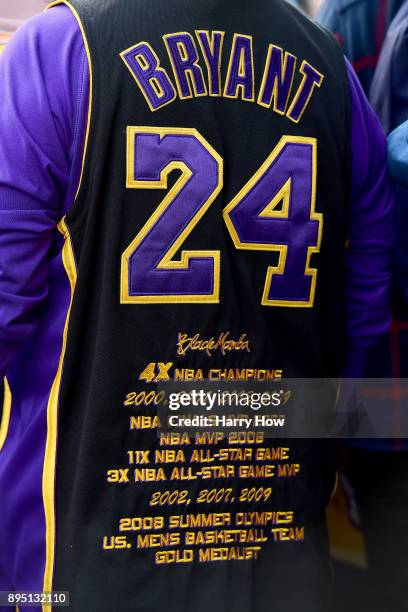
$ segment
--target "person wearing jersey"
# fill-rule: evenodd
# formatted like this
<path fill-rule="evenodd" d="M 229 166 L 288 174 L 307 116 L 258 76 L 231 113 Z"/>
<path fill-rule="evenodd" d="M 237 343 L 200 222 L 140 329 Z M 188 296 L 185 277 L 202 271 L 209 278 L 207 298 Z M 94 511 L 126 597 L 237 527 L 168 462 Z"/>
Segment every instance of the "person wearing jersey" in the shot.
<path fill-rule="evenodd" d="M 53 6 L 20 29 L 0 59 L 0 369 L 5 378 L 5 399 L 0 438 L 0 591 L 69 591 L 72 610 L 235 611 L 328 612 L 332 604 L 325 510 L 336 479 L 332 443 L 315 440 L 275 440 L 232 431 L 220 439 L 208 432 L 195 436 L 158 432 L 158 382 L 208 380 L 216 387 L 221 381 L 360 376 L 368 349 L 388 327 L 389 255 L 393 235 L 392 194 L 387 174 L 384 136 L 352 69 L 333 38 L 286 2 L 210 0 L 76 0 Z"/>

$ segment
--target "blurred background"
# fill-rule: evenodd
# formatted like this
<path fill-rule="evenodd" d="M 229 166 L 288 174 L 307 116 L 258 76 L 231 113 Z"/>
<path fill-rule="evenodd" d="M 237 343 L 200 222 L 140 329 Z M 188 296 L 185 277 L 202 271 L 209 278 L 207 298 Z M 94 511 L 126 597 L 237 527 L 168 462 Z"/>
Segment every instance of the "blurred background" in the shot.
<path fill-rule="evenodd" d="M 14 31 L 22 22 L 41 10 L 46 6 L 47 2 L 40 0 L 15 0 L 15 2 L 10 2 L 10 0 L 0 0 L 0 29 L 4 31 Z"/>
<path fill-rule="evenodd" d="M 0 0 L 0 45 L 4 45 L 6 43 L 10 36 L 19 26 L 25 20 L 44 9 L 47 4 L 44 0 L 17 0 L 14 2 L 10 2 L 10 0 Z"/>
<path fill-rule="evenodd" d="M 13 32 L 22 22 L 43 9 L 48 3 L 46 0 L 16 0 L 12 2 L 9 0 L 0 0 L 0 29 L 4 32 Z M 309 15 L 314 15 L 318 8 L 322 0 L 300 0 L 300 5 Z"/>

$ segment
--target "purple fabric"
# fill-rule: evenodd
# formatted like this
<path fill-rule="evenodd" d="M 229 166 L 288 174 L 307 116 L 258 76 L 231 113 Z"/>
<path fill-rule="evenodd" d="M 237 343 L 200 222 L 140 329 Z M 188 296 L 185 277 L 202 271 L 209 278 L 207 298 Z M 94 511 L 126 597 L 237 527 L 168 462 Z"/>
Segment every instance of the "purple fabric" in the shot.
<path fill-rule="evenodd" d="M 227 82 L 225 88 L 225 96 L 233 98 L 239 98 L 251 101 L 254 97 L 254 91 L 252 45 L 250 39 L 244 36 L 236 35 L 233 44 L 232 58 L 229 65 Z M 244 75 L 240 75 L 240 64 L 242 56 L 244 59 L 244 64 L 245 68 Z"/>
<path fill-rule="evenodd" d="M 219 32 L 214 32 L 211 39 L 206 31 L 198 31 L 197 35 L 200 42 L 201 49 L 207 65 L 207 70 L 210 78 L 209 91 L 209 95 L 214 96 L 221 96 L 222 92 L 222 87 L 219 74 L 219 68 L 221 65 L 221 54 L 224 35 Z"/>
<path fill-rule="evenodd" d="M 311 219 L 311 207 L 313 187 L 313 169 L 314 147 L 313 143 L 303 143 L 285 142 L 280 151 L 247 192 L 229 213 L 229 218 L 236 231 L 240 244 L 287 245 L 285 265 L 285 273 L 274 274 L 265 288 L 263 303 L 288 302 L 293 304 L 310 303 L 314 298 L 313 274 L 305 274 L 305 268 L 308 257 L 309 248 L 318 249 L 321 219 Z M 291 200 L 289 218 L 266 218 L 259 215 L 290 179 Z"/>
<path fill-rule="evenodd" d="M 270 46 L 268 53 L 267 67 L 267 76 L 262 91 L 260 103 L 270 109 L 273 100 L 275 112 L 284 114 L 286 110 L 287 102 L 289 98 L 294 76 L 296 65 L 296 60 L 295 56 L 276 46 Z M 281 67 L 285 61 L 284 69 Z"/>
<path fill-rule="evenodd" d="M 159 67 L 157 58 L 148 43 L 142 42 L 136 45 L 126 52 L 122 54 L 122 58 L 132 75 L 135 79 L 142 90 L 151 110 L 156 110 L 174 100 L 176 96 L 176 92 L 166 73 Z M 160 96 L 153 86 L 152 81 L 153 76 L 159 84 L 163 92 Z M 137 56 L 142 56 L 145 61 L 145 66 L 143 66 Z"/>
<path fill-rule="evenodd" d="M 369 349 L 376 344 L 381 336 L 388 331 L 391 321 L 389 305 L 390 277 L 390 256 L 394 235 L 394 197 L 387 166 L 386 140 L 380 124 L 368 102 L 359 81 L 350 64 L 347 61 L 352 105 L 351 122 L 351 143 L 352 167 L 349 224 L 349 244 L 346 259 L 347 339 L 347 356 L 344 375 L 350 377 L 359 377 L 364 375 L 364 368 Z"/>
<path fill-rule="evenodd" d="M 63 267 L 61 252 L 50 261 L 49 280 L 49 290 L 36 328 L 27 340 L 8 371 L 8 378 L 12 395 L 11 419 L 8 435 L 1 453 L 0 468 L 0 500 L 7 500 L 1 504 L 0 523 L 0 590 L 42 590 L 45 565 L 45 519 L 42 492 L 42 480 L 47 428 L 47 403 L 57 368 L 62 345 L 62 335 L 70 299 L 70 286 Z M 32 612 L 41 612 L 35 607 Z"/>
<path fill-rule="evenodd" d="M 160 295 L 176 299 L 182 299 L 184 295 L 197 296 L 214 296 L 215 264 L 215 257 L 190 257 L 187 268 L 175 270 L 164 270 L 157 267 L 170 247 L 177 239 L 185 228 L 220 184 L 220 170 L 219 163 L 201 142 L 192 134 L 163 134 L 151 133 L 146 128 L 146 133 L 136 133 L 134 142 L 135 152 L 135 163 L 133 181 L 160 182 L 164 169 L 174 160 L 186 163 L 192 175 L 159 219 L 149 231 L 129 258 L 129 298 L 151 298 Z"/>
<path fill-rule="evenodd" d="M 165 44 L 168 49 L 172 59 L 172 64 L 176 72 L 180 97 L 183 98 L 192 98 L 193 92 L 187 74 L 189 72 L 193 84 L 194 94 L 198 96 L 201 95 L 206 95 L 206 87 L 201 69 L 197 64 L 199 59 L 195 44 L 190 34 L 186 33 L 177 33 L 165 37 Z M 182 47 L 183 51 L 181 51 L 180 46 Z"/>
<path fill-rule="evenodd" d="M 63 239 L 55 226 L 73 202 L 80 175 L 85 123 L 80 113 L 87 100 L 89 80 L 83 43 L 77 32 L 77 24 L 68 8 L 60 7 L 35 18 L 22 27 L 13 38 L 0 60 L 0 89 L 2 94 L 0 110 L 0 374 L 6 371 L 12 394 L 12 405 L 9 431 L 1 453 L 0 468 L 0 590 L 42 590 L 45 564 L 45 520 L 42 495 L 42 477 L 47 428 L 47 402 L 57 370 L 62 346 L 62 336 L 70 298 L 70 285 L 63 267 L 61 253 Z M 63 82 L 56 80 L 55 66 L 64 66 Z"/>
<path fill-rule="evenodd" d="M 0 118 L 0 374 L 4 375 L 9 364 L 23 342 L 33 330 L 38 320 L 38 309 L 47 295 L 48 287 L 48 257 L 54 238 L 56 225 L 73 201 L 78 183 L 82 157 L 85 123 L 83 112 L 88 103 L 89 79 L 86 55 L 77 23 L 68 7 L 62 6 L 35 17 L 24 25 L 13 37 L 0 58 L 0 87 L 1 93 Z M 56 67 L 61 67 L 61 79 L 57 76 Z"/>
<path fill-rule="evenodd" d="M 288 111 L 288 115 L 294 122 L 298 123 L 300 120 L 305 110 L 315 87 L 320 87 L 323 81 L 323 76 L 312 66 L 306 62 L 302 67 L 301 70 L 303 77 L 301 88 L 298 94 L 294 106 Z"/>

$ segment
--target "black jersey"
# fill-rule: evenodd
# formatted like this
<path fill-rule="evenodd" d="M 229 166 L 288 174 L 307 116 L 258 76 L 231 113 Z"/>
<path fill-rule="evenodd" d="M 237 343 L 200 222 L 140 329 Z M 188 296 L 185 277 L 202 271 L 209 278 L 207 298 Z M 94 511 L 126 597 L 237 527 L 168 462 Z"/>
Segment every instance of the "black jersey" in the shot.
<path fill-rule="evenodd" d="M 207 430 L 196 435 L 161 432 L 157 409 L 166 398 L 158 383 L 210 381 L 215 387 L 223 381 L 275 381 L 289 377 L 323 377 L 340 375 L 344 332 L 343 263 L 348 185 L 348 85 L 344 59 L 334 39 L 290 5 L 279 0 L 72 0 L 72 6 L 82 26 L 91 73 L 90 117 L 82 179 L 76 202 L 60 226 L 65 238 L 64 263 L 73 288 L 60 365 L 50 398 L 44 492 L 48 534 L 44 588 L 70 592 L 72 610 L 167 612 L 223 612 L 327 610 L 328 569 L 324 511 L 334 481 L 329 449 L 318 442 L 273 442 L 255 433 L 229 430 L 220 437 Z"/>

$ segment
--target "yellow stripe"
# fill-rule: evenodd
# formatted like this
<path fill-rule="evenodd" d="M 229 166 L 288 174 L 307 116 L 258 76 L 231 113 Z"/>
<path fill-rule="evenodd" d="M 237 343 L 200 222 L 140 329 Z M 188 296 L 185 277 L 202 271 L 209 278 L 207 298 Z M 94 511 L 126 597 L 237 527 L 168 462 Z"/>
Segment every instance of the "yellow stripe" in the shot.
<path fill-rule="evenodd" d="M 62 258 L 64 267 L 70 282 L 71 292 L 70 303 L 64 327 L 62 346 L 57 373 L 50 394 L 47 409 L 47 436 L 42 483 L 46 530 L 46 563 L 44 576 L 43 591 L 48 592 L 52 591 L 55 539 L 55 523 L 54 504 L 55 488 L 54 484 L 56 456 L 58 409 L 60 385 L 67 340 L 68 327 L 76 279 L 76 265 L 70 236 L 64 217 L 58 226 L 59 231 L 64 235 L 65 240 L 62 252 Z M 49 605 L 43 605 L 43 612 L 49 611 Z"/>
<path fill-rule="evenodd" d="M 11 412 L 12 398 L 10 388 L 8 382 L 6 378 L 4 378 L 4 396 L 2 416 L 0 427 L 0 451 L 2 450 L 8 434 L 10 419 Z"/>
<path fill-rule="evenodd" d="M 87 123 L 86 133 L 83 154 L 82 164 L 80 177 L 75 199 L 77 199 L 82 184 L 88 145 L 93 99 L 93 74 L 92 63 L 89 45 L 86 36 L 84 28 L 79 15 L 75 8 L 72 6 L 68 0 L 56 0 L 48 5 L 45 10 L 47 10 L 58 5 L 64 4 L 70 8 L 77 21 L 82 34 L 84 44 L 87 56 L 89 71 L 89 79 L 90 83 L 89 94 L 89 101 Z"/>

